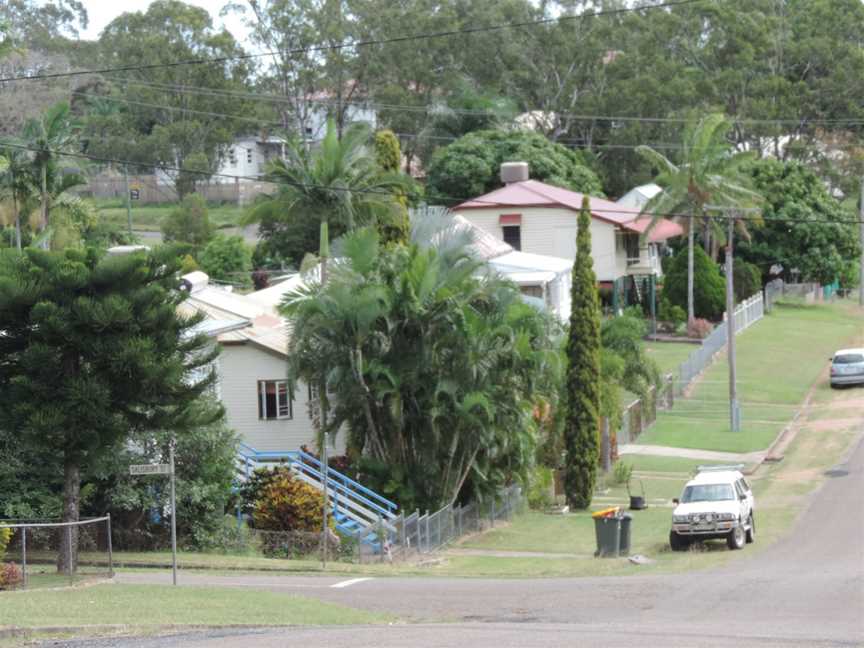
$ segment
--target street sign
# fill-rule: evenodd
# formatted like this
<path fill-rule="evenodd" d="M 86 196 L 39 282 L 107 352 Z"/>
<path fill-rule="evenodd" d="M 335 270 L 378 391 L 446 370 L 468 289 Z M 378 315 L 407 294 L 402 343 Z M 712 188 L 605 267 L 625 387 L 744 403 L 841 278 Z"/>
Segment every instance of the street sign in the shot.
<path fill-rule="evenodd" d="M 130 465 L 130 475 L 172 475 L 171 464 L 145 464 L 143 465 Z"/>
<path fill-rule="evenodd" d="M 130 189 L 130 199 L 133 200 L 139 200 L 140 196 L 140 192 L 139 189 Z"/>

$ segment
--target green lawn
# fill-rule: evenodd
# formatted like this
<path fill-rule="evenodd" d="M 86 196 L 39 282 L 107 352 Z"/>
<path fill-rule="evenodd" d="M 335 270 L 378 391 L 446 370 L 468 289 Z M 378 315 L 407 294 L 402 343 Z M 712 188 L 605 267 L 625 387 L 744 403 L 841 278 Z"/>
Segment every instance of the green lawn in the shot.
<path fill-rule="evenodd" d="M 138 206 L 133 203 L 132 207 L 133 229 L 140 231 L 158 231 L 163 219 L 175 209 L 175 204 Z M 207 208 L 211 224 L 217 228 L 232 227 L 237 226 L 246 209 L 235 205 L 212 205 Z M 102 221 L 123 228 L 127 227 L 127 214 L 125 206 L 117 206 L 113 203 L 107 203 L 111 206 L 102 206 L 98 207 L 99 216 Z"/>
<path fill-rule="evenodd" d="M 792 416 L 821 372 L 825 370 L 829 355 L 858 334 L 862 328 L 862 316 L 850 308 L 846 301 L 837 304 L 802 307 L 779 307 L 737 338 L 738 378 L 739 398 L 742 404 L 742 433 L 732 435 L 728 428 L 728 367 L 725 357 L 716 361 L 697 382 L 689 398 L 677 399 L 672 410 L 659 413 L 657 422 L 638 439 L 638 443 L 735 452 L 746 452 L 766 448 Z"/>
<path fill-rule="evenodd" d="M 635 472 L 650 472 L 691 474 L 699 465 L 715 465 L 722 462 L 715 462 L 674 457 L 653 456 L 649 455 L 628 454 L 620 456 L 620 460 L 632 466 Z"/>
<path fill-rule="evenodd" d="M 699 347 L 693 343 L 675 342 L 649 342 L 645 344 L 645 350 L 648 357 L 654 359 L 658 364 L 663 375 L 672 373 L 677 377 L 678 366 L 687 359 L 690 354 Z"/>
<path fill-rule="evenodd" d="M 0 593 L 0 624 L 22 627 L 57 626 L 77 626 L 105 624 L 125 624 L 136 626 L 231 624 L 292 625 L 343 625 L 388 622 L 388 617 L 293 595 L 246 589 L 242 590 L 225 588 L 103 584 L 84 588 Z"/>

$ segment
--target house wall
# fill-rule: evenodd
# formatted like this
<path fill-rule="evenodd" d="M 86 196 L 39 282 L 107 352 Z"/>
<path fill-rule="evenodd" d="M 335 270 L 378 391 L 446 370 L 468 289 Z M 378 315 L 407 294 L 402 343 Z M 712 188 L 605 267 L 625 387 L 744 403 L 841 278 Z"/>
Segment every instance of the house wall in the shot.
<path fill-rule="evenodd" d="M 521 225 L 521 250 L 525 252 L 574 260 L 576 252 L 577 214 L 571 210 L 547 208 L 495 208 L 463 210 L 459 214 L 499 239 L 503 240 L 503 232 L 499 223 L 501 214 L 522 214 Z M 626 252 L 616 241 L 616 227 L 611 223 L 591 218 L 592 257 L 598 281 L 610 281 L 627 274 Z"/>
<path fill-rule="evenodd" d="M 308 388 L 298 383 L 292 407 L 293 417 L 289 419 L 271 420 L 260 420 L 258 416 L 258 381 L 283 379 L 286 375 L 286 362 L 284 357 L 266 351 L 252 344 L 223 344 L 219 358 L 219 393 L 226 412 L 227 422 L 240 436 L 242 441 L 258 451 L 293 451 L 305 444 L 315 447 L 315 432 L 308 414 Z M 344 452 L 344 434 L 340 433 L 333 450 L 340 454 Z"/>

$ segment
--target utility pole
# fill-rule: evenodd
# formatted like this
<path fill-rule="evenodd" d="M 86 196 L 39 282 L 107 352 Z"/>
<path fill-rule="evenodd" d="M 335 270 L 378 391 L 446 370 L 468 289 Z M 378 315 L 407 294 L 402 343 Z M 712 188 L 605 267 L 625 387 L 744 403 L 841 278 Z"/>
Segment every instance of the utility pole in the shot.
<path fill-rule="evenodd" d="M 706 210 L 719 211 L 727 221 L 726 261 L 725 265 L 726 283 L 726 314 L 727 336 L 727 354 L 729 370 L 729 389 L 730 431 L 739 433 L 741 421 L 740 408 L 737 396 L 736 371 L 735 330 L 734 267 L 733 257 L 734 249 L 734 226 L 736 221 L 748 213 L 760 213 L 760 208 L 748 208 L 717 206 L 706 205 Z"/>
<path fill-rule="evenodd" d="M 133 234 L 132 216 L 131 207 L 131 197 L 128 173 L 128 165 L 124 165 L 124 176 L 125 184 L 126 204 L 127 216 L 129 235 Z"/>
<path fill-rule="evenodd" d="M 322 519 L 322 569 L 326 569 L 328 553 L 329 531 L 328 525 L 329 503 L 328 483 L 329 479 L 329 474 L 327 440 L 327 417 L 329 404 L 327 398 L 327 385 L 326 380 L 322 380 L 319 388 L 320 422 L 322 434 L 320 451 L 323 494 Z M 327 279 L 327 262 L 329 255 L 329 229 L 327 221 L 322 221 L 320 227 L 319 255 L 321 262 L 320 286 L 322 290 L 325 288 Z"/>
<path fill-rule="evenodd" d="M 859 282 L 859 306 L 864 307 L 864 176 L 862 176 L 859 204 L 859 239 L 861 247 Z"/>

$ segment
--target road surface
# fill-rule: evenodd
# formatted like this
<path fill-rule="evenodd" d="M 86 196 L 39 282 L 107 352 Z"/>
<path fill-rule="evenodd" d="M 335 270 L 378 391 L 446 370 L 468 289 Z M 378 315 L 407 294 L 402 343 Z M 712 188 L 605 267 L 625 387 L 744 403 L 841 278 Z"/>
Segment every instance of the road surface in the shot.
<path fill-rule="evenodd" d="M 864 646 L 864 443 L 860 438 L 847 459 L 832 470 L 789 536 L 769 549 L 710 571 L 668 575 L 551 579 L 517 579 L 383 578 L 359 579 L 344 587 L 331 587 L 345 578 L 325 577 L 184 575 L 184 584 L 208 584 L 289 592 L 354 607 L 393 614 L 405 622 L 390 626 L 237 630 L 212 631 L 153 638 L 89 640 L 50 644 L 56 646 L 146 648 L 189 646 L 200 648 L 301 646 L 312 645 L 352 648 L 387 646 L 496 646 L 664 646 Z M 121 582 L 152 583 L 169 581 L 164 573 L 121 574 Z"/>

